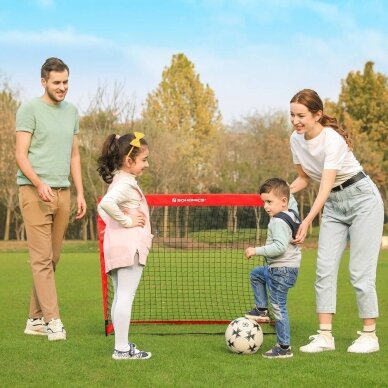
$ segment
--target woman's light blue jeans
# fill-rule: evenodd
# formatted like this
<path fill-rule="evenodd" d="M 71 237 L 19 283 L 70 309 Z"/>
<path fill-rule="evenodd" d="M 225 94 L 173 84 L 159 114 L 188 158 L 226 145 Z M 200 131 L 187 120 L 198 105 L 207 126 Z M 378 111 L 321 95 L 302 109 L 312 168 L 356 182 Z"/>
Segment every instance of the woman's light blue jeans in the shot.
<path fill-rule="evenodd" d="M 276 267 L 260 266 L 254 268 L 250 274 L 251 285 L 254 293 L 254 298 L 256 306 L 260 308 L 268 308 L 268 296 L 272 308 L 272 312 L 274 316 L 276 329 L 277 339 L 278 344 L 283 345 L 290 345 L 290 326 L 287 307 L 287 298 L 289 289 L 293 287 L 298 276 L 299 268 L 289 267 Z"/>
<path fill-rule="evenodd" d="M 350 281 L 355 289 L 359 315 L 361 319 L 378 317 L 378 306 L 376 288 L 376 270 L 382 235 L 384 215 L 383 202 L 377 188 L 370 178 L 366 177 L 343 190 L 331 193 L 324 207 L 319 238 L 315 289 L 316 293 L 316 305 L 317 313 L 336 313 L 337 276 L 341 258 L 348 241 L 350 241 L 350 258 L 349 265 Z"/>

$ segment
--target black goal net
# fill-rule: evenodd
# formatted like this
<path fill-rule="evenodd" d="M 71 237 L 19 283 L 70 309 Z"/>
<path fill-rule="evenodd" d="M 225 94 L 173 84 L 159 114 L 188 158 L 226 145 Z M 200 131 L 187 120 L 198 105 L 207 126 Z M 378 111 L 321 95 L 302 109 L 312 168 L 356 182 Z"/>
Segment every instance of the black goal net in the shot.
<path fill-rule="evenodd" d="M 235 318 L 242 315 L 254 305 L 249 276 L 252 267 L 263 264 L 263 258 L 257 257 L 248 260 L 243 256 L 246 247 L 264 245 L 266 236 L 268 217 L 262 208 L 263 202 L 258 194 L 189 194 L 159 195 L 146 195 L 149 207 L 152 231 L 154 235 L 152 248 L 133 304 L 131 323 L 154 323 L 197 324 L 228 323 Z M 113 299 L 113 292 L 110 276 L 105 274 L 103 251 L 104 222 L 99 218 L 99 238 L 105 329 L 106 335 L 113 332 L 110 315 L 110 306 Z"/>

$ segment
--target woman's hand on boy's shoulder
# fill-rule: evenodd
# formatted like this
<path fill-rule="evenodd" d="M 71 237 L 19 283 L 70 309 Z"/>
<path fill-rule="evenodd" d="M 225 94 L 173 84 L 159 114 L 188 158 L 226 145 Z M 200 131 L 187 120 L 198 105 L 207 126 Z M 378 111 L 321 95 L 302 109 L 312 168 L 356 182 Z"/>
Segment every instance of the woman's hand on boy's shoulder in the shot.
<path fill-rule="evenodd" d="M 300 224 L 296 235 L 294 240 L 291 242 L 296 245 L 298 244 L 302 244 L 304 241 L 307 235 L 307 233 L 309 226 L 310 225 L 308 221 L 304 220 L 303 220 L 301 224 Z"/>

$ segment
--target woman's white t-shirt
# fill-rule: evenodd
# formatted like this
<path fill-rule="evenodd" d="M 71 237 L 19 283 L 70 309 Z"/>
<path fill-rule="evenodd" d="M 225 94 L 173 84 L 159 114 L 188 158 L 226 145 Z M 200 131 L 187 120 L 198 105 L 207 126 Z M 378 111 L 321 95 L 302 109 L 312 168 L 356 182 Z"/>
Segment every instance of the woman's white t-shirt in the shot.
<path fill-rule="evenodd" d="M 336 180 L 333 186 L 338 186 L 362 170 L 362 167 L 354 155 L 349 149 L 343 137 L 333 129 L 329 127 L 324 127 L 320 134 L 313 139 L 307 140 L 304 138 L 304 134 L 298 134 L 295 130 L 292 134 L 290 139 L 293 162 L 300 165 L 306 174 L 315 181 L 320 182 L 323 170 L 337 170 Z"/>

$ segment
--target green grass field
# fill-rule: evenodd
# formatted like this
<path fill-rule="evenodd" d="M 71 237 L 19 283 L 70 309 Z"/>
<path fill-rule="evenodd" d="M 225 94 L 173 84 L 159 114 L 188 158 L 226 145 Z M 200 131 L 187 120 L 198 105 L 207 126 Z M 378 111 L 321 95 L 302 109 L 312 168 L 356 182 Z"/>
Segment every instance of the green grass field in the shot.
<path fill-rule="evenodd" d="M 49 343 L 45 337 L 31 337 L 23 334 L 28 307 L 31 278 L 26 252 L 15 248 L 11 251 L 0 251 L 0 297 L 2 309 L 0 320 L 0 387 L 36 387 L 47 386 L 70 387 L 101 387 L 105 386 L 126 387 L 230 387 L 234 386 L 297 387 L 388 387 L 388 379 L 388 251 L 381 252 L 378 268 L 378 288 L 381 318 L 377 321 L 381 352 L 368 355 L 346 354 L 347 347 L 356 337 L 356 331 L 360 329 L 354 293 L 349 283 L 347 273 L 348 251 L 344 257 L 340 271 L 338 291 L 338 311 L 334 323 L 334 333 L 336 340 L 336 351 L 312 355 L 300 353 L 298 349 L 316 329 L 313 286 L 315 266 L 315 249 L 304 250 L 301 271 L 296 287 L 290 292 L 289 305 L 294 355 L 292 359 L 270 360 L 261 357 L 261 352 L 271 347 L 276 340 L 274 335 L 265 335 L 263 347 L 257 354 L 248 356 L 237 355 L 229 352 L 225 345 L 223 333 L 226 327 L 209 325 L 200 329 L 208 334 L 192 334 L 197 328 L 166 325 L 133 325 L 131 329 L 132 339 L 139 347 L 153 352 L 151 360 L 119 362 L 111 360 L 114 338 L 104 336 L 98 254 L 94 243 L 67 243 L 57 273 L 57 280 L 62 318 L 68 333 L 68 341 Z"/>

